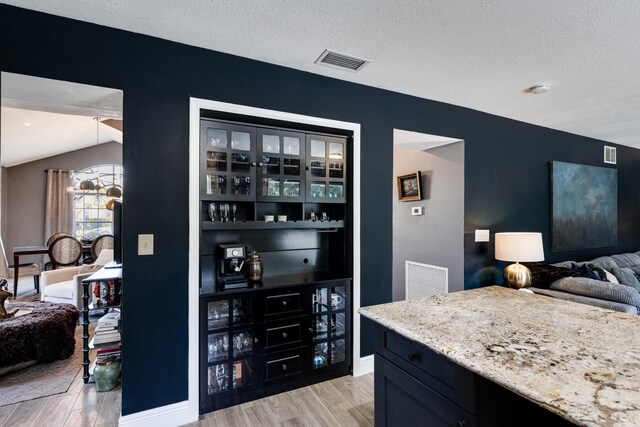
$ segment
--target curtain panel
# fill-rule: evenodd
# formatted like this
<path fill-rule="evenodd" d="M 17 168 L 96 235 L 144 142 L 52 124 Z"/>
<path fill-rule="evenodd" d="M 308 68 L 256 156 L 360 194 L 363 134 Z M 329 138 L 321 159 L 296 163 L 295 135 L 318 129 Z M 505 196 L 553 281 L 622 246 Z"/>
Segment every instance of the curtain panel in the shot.
<path fill-rule="evenodd" d="M 68 187 L 73 185 L 73 170 L 68 171 L 48 169 L 47 172 L 46 195 L 44 238 L 43 243 L 45 244 L 51 235 L 58 232 L 64 232 L 74 236 L 74 213 L 73 192 L 66 191 Z"/>

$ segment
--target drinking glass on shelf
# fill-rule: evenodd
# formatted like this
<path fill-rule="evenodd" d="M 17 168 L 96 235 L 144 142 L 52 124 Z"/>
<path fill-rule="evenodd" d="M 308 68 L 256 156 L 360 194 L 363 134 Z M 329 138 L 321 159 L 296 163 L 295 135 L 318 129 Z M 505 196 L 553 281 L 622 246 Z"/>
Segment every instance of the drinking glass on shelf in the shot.
<path fill-rule="evenodd" d="M 232 222 L 234 222 L 234 224 L 237 220 L 237 207 L 236 203 L 233 203 L 232 206 Z"/>
<path fill-rule="evenodd" d="M 209 203 L 208 208 L 208 213 L 212 223 L 216 221 L 216 204 L 214 203 Z"/>
<path fill-rule="evenodd" d="M 235 195 L 237 195 L 239 190 L 240 190 L 241 184 L 241 180 L 239 177 L 235 176 L 232 179 L 232 188 L 233 190 Z"/>

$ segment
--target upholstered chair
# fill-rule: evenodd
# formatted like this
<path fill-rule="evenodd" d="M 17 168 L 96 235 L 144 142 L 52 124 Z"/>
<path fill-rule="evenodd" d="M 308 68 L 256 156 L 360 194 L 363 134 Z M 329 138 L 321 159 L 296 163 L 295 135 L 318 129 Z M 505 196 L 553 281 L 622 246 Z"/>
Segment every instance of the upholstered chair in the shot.
<path fill-rule="evenodd" d="M 101 269 L 104 265 L 113 260 L 113 250 L 109 249 L 103 249 L 98 257 L 93 264 L 64 268 L 43 272 L 41 276 L 41 300 L 51 302 L 72 304 L 82 310 L 82 281 Z"/>

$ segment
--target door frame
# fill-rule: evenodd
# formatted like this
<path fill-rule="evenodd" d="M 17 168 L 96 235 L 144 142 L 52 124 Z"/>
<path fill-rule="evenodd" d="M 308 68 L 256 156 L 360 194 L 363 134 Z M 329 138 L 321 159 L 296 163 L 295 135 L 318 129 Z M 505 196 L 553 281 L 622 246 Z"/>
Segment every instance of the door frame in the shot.
<path fill-rule="evenodd" d="M 189 111 L 189 247 L 188 292 L 189 309 L 188 314 L 188 421 L 196 421 L 199 416 L 199 307 L 199 273 L 200 243 L 199 239 L 200 227 L 199 219 L 200 211 L 199 199 L 200 173 L 200 110 L 203 109 L 318 126 L 344 130 L 353 132 L 353 309 L 352 313 L 353 337 L 352 363 L 354 376 L 364 375 L 372 370 L 370 360 L 360 360 L 360 316 L 358 312 L 360 305 L 361 276 L 360 249 L 361 201 L 360 197 L 361 175 L 361 139 L 360 124 L 273 110 L 228 103 L 191 97 Z"/>

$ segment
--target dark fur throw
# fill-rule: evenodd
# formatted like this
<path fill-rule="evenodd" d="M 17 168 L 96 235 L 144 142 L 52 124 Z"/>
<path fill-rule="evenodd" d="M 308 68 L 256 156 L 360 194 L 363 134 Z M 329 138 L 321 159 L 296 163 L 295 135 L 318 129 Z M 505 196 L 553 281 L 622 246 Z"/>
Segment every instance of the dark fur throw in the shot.
<path fill-rule="evenodd" d="M 19 363 L 33 360 L 46 363 L 67 358 L 73 354 L 75 349 L 75 330 L 79 315 L 79 311 L 72 305 L 43 302 L 8 303 L 10 309 L 32 309 L 32 313 L 21 316 L 0 321 L 0 367 L 12 366 Z"/>

